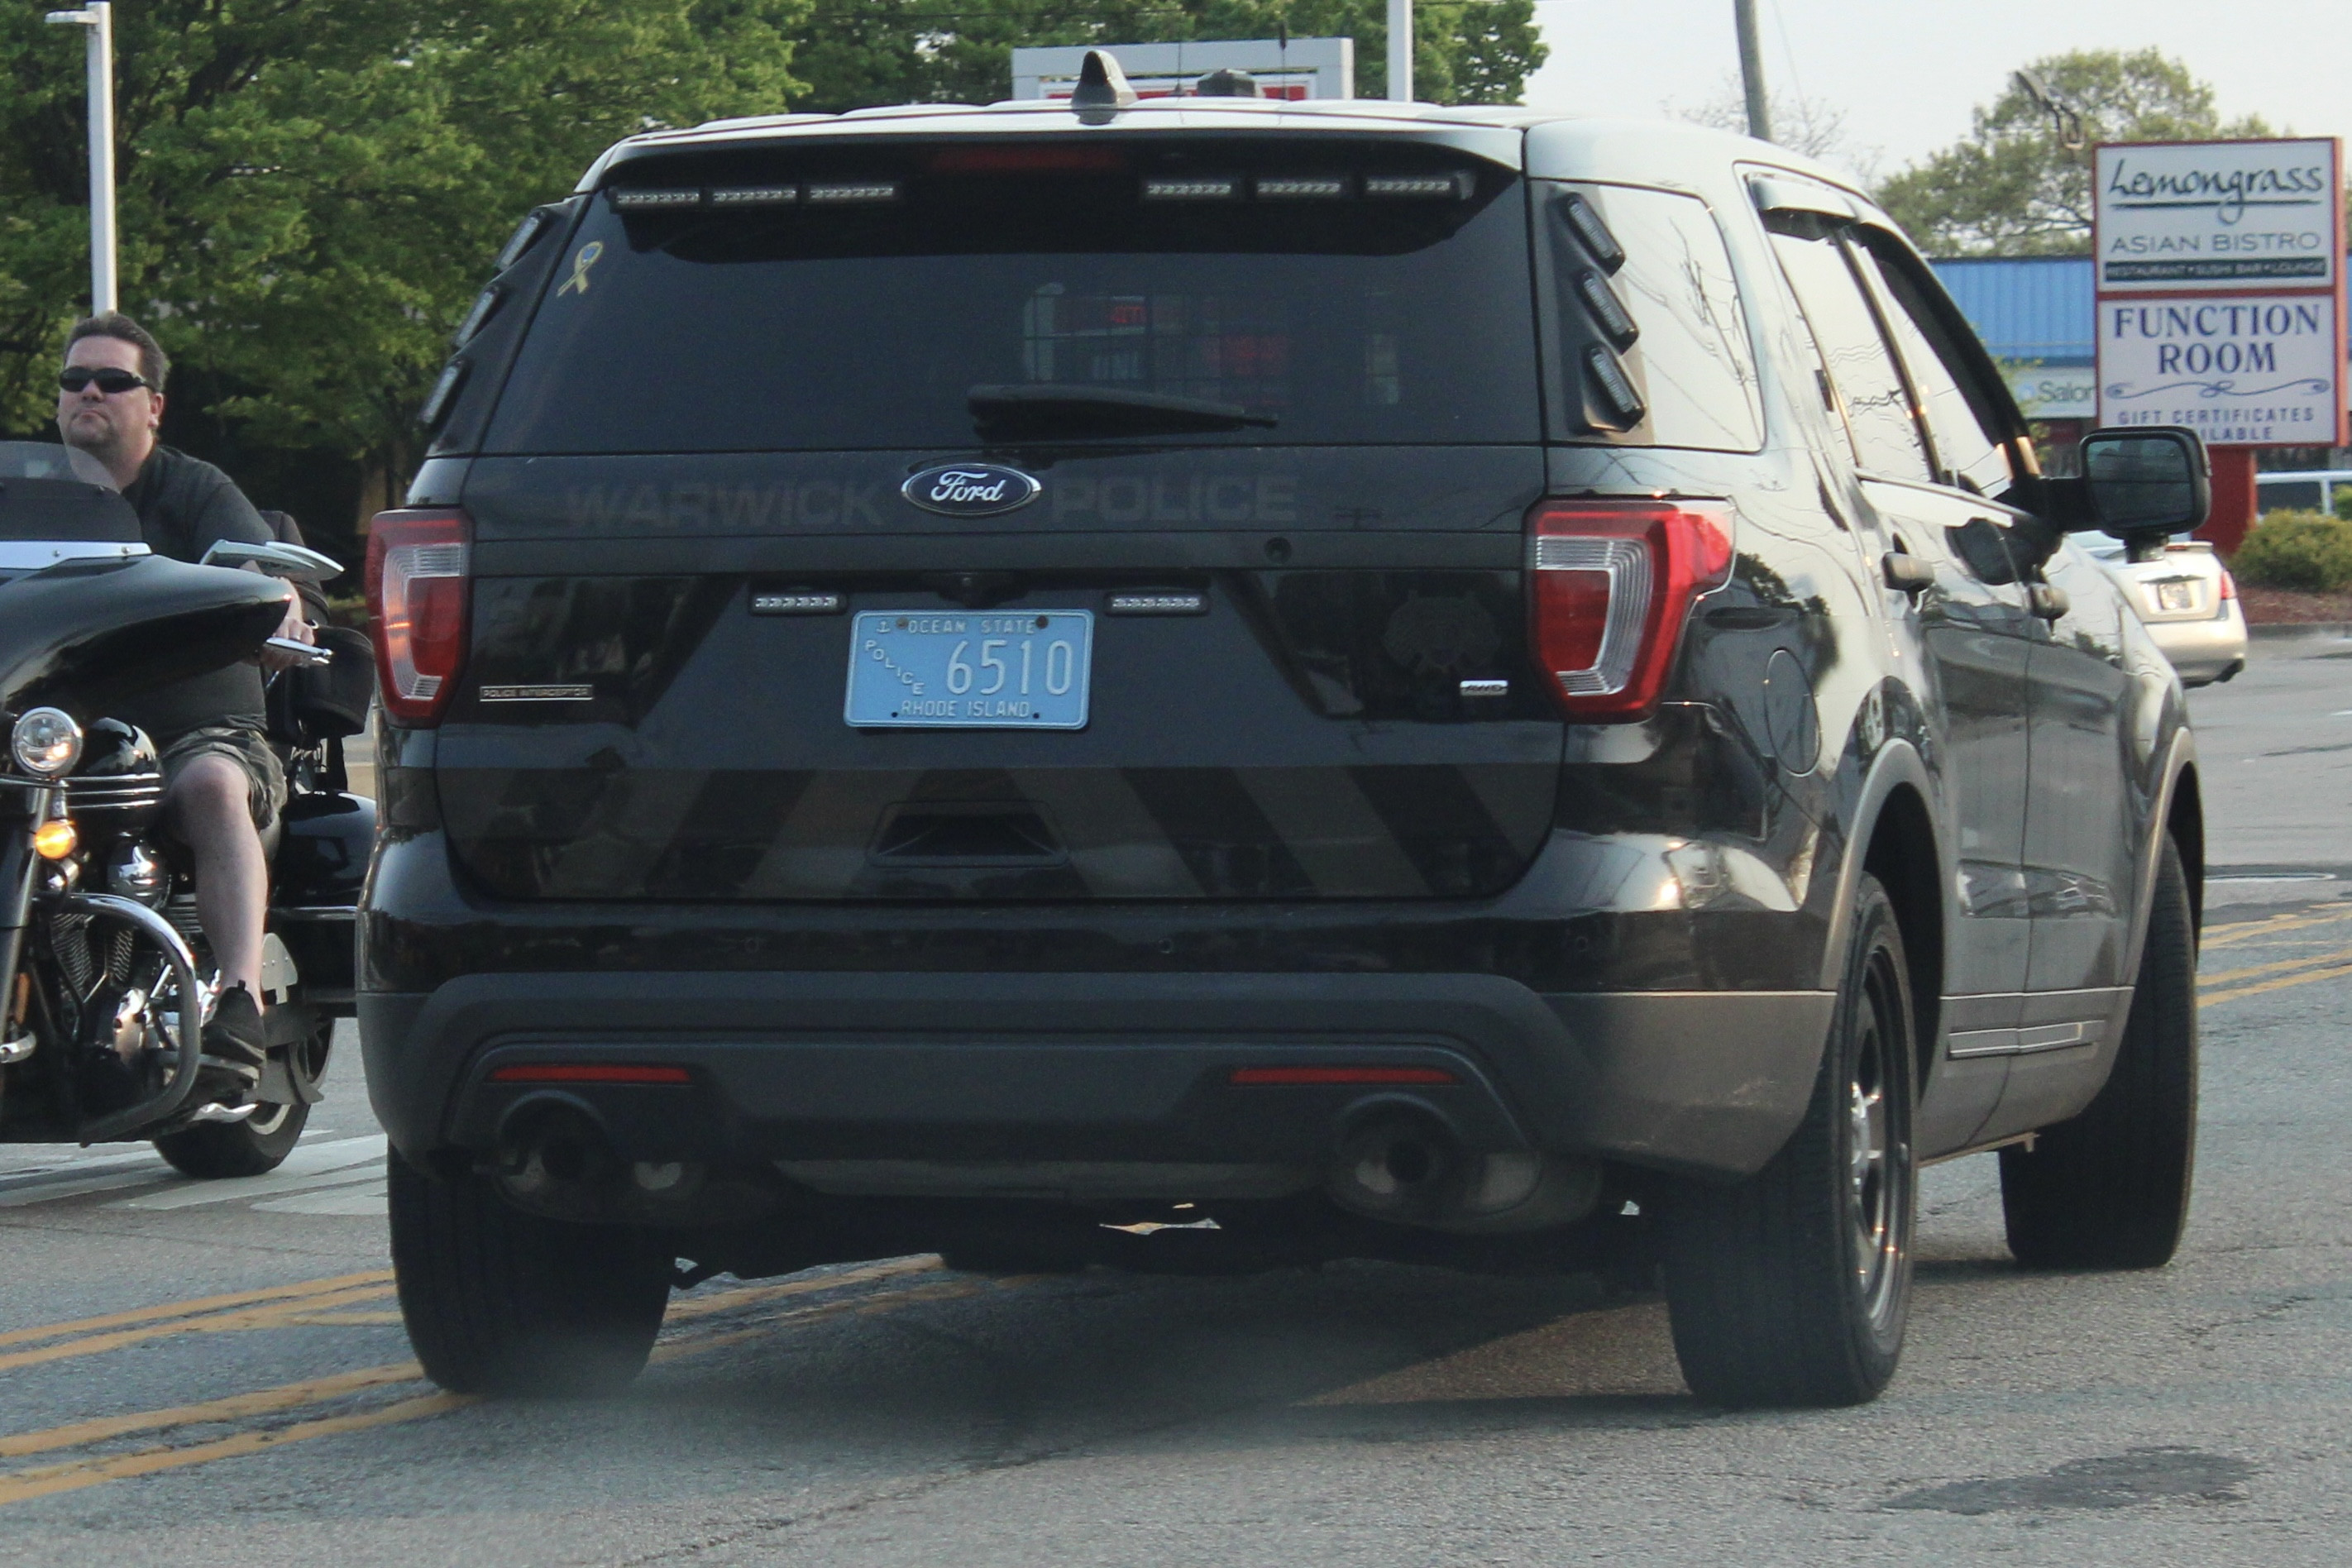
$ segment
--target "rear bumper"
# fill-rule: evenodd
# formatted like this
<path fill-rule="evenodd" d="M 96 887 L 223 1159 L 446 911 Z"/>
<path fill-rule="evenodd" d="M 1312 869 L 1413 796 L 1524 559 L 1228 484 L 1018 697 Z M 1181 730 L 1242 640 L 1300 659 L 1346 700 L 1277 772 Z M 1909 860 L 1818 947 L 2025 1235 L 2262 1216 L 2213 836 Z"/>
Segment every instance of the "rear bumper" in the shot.
<path fill-rule="evenodd" d="M 1583 1154 L 1691 1173 L 1748 1174 L 1771 1157 L 1804 1113 L 1835 1001 L 1831 993 L 1740 991 L 1542 994 L 1492 973 L 499 973 L 462 975 L 428 993 L 362 992 L 358 1007 L 371 1097 L 395 1145 L 411 1157 L 492 1148 L 518 1106 L 559 1097 L 602 1125 L 624 1158 L 651 1161 L 997 1160 L 1301 1165 L 1323 1162 L 1343 1130 L 1373 1106 L 1408 1101 L 1475 1150 Z M 1438 1068 L 1453 1084 L 1401 1086 L 1234 1086 L 1234 1068 L 1333 1065 Z M 688 1069 L 684 1086 L 496 1084 L 499 1066 L 527 1062 L 664 1064 Z"/>
<path fill-rule="evenodd" d="M 2149 635 L 2186 684 L 2198 685 L 2213 682 L 2244 664 L 2249 635 L 2241 609 L 2233 600 L 2224 615 L 2205 619 L 2147 623 Z"/>

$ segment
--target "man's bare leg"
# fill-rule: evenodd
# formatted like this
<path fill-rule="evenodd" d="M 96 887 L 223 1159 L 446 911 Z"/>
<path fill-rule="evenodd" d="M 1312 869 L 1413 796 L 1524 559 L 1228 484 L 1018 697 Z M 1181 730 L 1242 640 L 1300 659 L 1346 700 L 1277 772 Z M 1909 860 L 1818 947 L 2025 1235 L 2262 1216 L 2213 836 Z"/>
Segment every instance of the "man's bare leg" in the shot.
<path fill-rule="evenodd" d="M 260 964 L 267 910 L 268 868 L 248 803 L 250 784 L 245 771 L 221 755 L 198 755 L 177 772 L 164 800 L 173 832 L 194 851 L 197 913 L 218 968 L 223 990 L 243 984 L 258 1003 L 260 996 Z"/>

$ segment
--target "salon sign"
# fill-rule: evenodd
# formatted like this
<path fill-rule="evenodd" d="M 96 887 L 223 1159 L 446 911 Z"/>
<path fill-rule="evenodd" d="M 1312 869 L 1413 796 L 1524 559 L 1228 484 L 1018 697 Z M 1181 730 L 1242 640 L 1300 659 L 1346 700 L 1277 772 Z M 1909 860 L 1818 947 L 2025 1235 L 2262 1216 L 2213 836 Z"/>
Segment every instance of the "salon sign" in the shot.
<path fill-rule="evenodd" d="M 2250 141 L 2103 144 L 2095 151 L 2094 168 L 2098 419 L 2104 426 L 2174 425 L 2198 428 L 2210 445 L 2232 447 L 2330 446 L 2347 440 L 2341 147 L 2335 138 Z"/>

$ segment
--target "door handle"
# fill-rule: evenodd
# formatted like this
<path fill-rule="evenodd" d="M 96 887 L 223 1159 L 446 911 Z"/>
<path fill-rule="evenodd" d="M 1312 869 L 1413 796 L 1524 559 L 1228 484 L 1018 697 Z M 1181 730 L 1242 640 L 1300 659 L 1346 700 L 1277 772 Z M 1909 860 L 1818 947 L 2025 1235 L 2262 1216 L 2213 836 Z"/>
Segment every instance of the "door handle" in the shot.
<path fill-rule="evenodd" d="M 2063 617 L 2071 610 L 2071 599 L 2062 588 L 2048 584 L 2035 584 L 2029 586 L 2029 605 L 2032 615 L 2049 622 Z"/>
<path fill-rule="evenodd" d="M 1921 558 L 1898 550 L 1885 554 L 1882 559 L 1882 574 L 1887 587 L 1915 596 L 1934 585 L 1933 565 Z"/>

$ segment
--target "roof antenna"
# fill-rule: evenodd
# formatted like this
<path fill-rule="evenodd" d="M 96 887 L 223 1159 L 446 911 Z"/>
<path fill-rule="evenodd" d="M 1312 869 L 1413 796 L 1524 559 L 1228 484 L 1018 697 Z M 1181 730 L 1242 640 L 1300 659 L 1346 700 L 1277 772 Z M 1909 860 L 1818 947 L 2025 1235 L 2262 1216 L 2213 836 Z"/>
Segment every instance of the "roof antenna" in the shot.
<path fill-rule="evenodd" d="M 1087 123 L 1103 123 L 1139 100 L 1115 57 L 1104 49 L 1091 49 L 1084 56 L 1079 77 L 1069 101 L 1080 119 Z"/>

